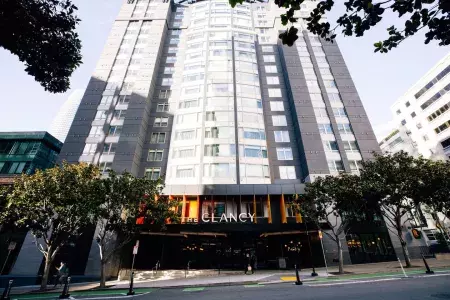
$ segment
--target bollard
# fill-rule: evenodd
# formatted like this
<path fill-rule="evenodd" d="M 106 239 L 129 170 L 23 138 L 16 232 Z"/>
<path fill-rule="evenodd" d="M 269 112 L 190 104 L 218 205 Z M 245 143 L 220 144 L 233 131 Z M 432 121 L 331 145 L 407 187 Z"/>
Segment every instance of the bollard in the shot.
<path fill-rule="evenodd" d="M 298 270 L 297 264 L 295 264 L 295 266 L 296 280 L 295 285 L 302 285 L 303 283 L 301 282 Z"/>
<path fill-rule="evenodd" d="M 427 270 L 426 269 L 426 274 L 434 274 L 434 271 L 431 270 L 423 254 L 422 255 L 422 256 L 425 266 Z"/>
<path fill-rule="evenodd" d="M 313 271 L 311 274 L 312 277 L 318 276 L 318 275 L 315 270 L 315 267 L 314 266 L 312 267 Z"/>
<path fill-rule="evenodd" d="M 62 293 L 59 297 L 59 299 L 66 299 L 70 298 L 69 290 L 69 286 L 71 279 L 71 277 L 68 277 L 65 282 Z"/>
<path fill-rule="evenodd" d="M 133 289 L 134 273 L 134 272 L 135 271 L 131 272 L 130 279 L 130 285 L 129 290 L 127 294 L 128 296 L 130 295 L 134 295 L 135 293 Z"/>
<path fill-rule="evenodd" d="M 9 297 L 11 289 L 12 288 L 13 280 L 11 280 L 13 279 L 9 280 L 8 285 L 4 290 L 1 297 L 1 300 L 10 300 L 10 295 Z"/>

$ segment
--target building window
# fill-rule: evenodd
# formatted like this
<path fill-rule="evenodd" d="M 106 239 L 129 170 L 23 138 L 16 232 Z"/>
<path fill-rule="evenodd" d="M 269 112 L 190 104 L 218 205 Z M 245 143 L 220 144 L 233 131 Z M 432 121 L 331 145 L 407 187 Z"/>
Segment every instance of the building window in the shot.
<path fill-rule="evenodd" d="M 209 145 L 205 145 L 204 148 L 204 156 L 223 157 L 227 157 L 234 156 L 236 153 L 236 146 L 233 144 L 213 144 Z"/>
<path fill-rule="evenodd" d="M 268 165 L 263 165 L 245 164 L 241 164 L 239 165 L 240 169 L 240 174 L 241 178 L 246 177 L 270 178 L 269 172 L 269 168 Z"/>
<path fill-rule="evenodd" d="M 147 161 L 162 161 L 163 159 L 163 154 L 164 150 L 149 150 L 147 158 Z"/>
<path fill-rule="evenodd" d="M 160 177 L 161 173 L 161 168 L 147 168 L 145 171 L 145 177 L 152 180 L 156 180 Z"/>
<path fill-rule="evenodd" d="M 101 154 L 115 154 L 117 146 L 117 144 L 115 143 L 105 143 L 103 147 L 103 153 Z"/>
<path fill-rule="evenodd" d="M 324 84 L 326 88 L 336 88 L 337 86 L 335 81 L 333 80 L 324 80 Z"/>
<path fill-rule="evenodd" d="M 167 103 L 160 103 L 158 104 L 157 105 L 156 112 L 168 112 L 169 110 L 169 104 Z"/>
<path fill-rule="evenodd" d="M 293 160 L 292 148 L 276 148 L 277 155 L 277 159 L 280 160 Z"/>
<path fill-rule="evenodd" d="M 338 147 L 338 145 L 336 141 L 324 141 L 323 143 L 325 151 L 328 152 L 335 152 L 339 150 Z"/>
<path fill-rule="evenodd" d="M 235 174 L 235 164 L 223 163 L 214 163 L 212 164 L 205 164 L 204 167 L 204 172 L 203 176 L 205 177 L 222 178 L 227 178 L 233 176 L 234 178 Z"/>
<path fill-rule="evenodd" d="M 333 130 L 332 129 L 331 124 L 327 123 L 329 124 L 318 124 L 318 128 L 320 133 L 323 134 L 333 134 Z"/>
<path fill-rule="evenodd" d="M 362 170 L 362 161 L 358 160 L 349 160 L 349 162 L 350 168 L 352 172 L 358 172 Z"/>
<path fill-rule="evenodd" d="M 268 65 L 270 66 L 265 66 L 265 72 L 268 73 L 278 73 L 277 66 L 275 65 Z"/>
<path fill-rule="evenodd" d="M 89 134 L 90 137 L 97 137 L 103 135 L 103 126 L 92 126 Z"/>
<path fill-rule="evenodd" d="M 199 103 L 199 100 L 197 99 L 194 99 L 190 100 L 186 100 L 179 102 L 179 108 L 182 109 L 196 107 L 198 107 Z"/>
<path fill-rule="evenodd" d="M 172 154 L 173 152 L 173 158 L 182 158 L 195 157 L 196 155 L 196 148 L 194 147 L 185 147 L 181 148 L 174 148 Z"/>
<path fill-rule="evenodd" d="M 405 104 L 406 107 L 409 107 L 410 106 L 410 102 L 408 100 Z"/>
<path fill-rule="evenodd" d="M 342 102 L 342 100 L 340 96 L 340 94 L 336 93 L 331 93 L 327 95 L 329 96 L 328 97 L 330 101 L 331 102 Z"/>
<path fill-rule="evenodd" d="M 412 112 L 411 115 L 412 118 L 415 118 L 416 117 L 416 113 L 414 112 Z"/>
<path fill-rule="evenodd" d="M 120 136 L 122 130 L 122 126 L 111 126 L 109 129 L 108 136 Z"/>
<path fill-rule="evenodd" d="M 124 120 L 127 112 L 126 110 L 115 110 L 113 115 L 114 119 L 120 120 Z"/>
<path fill-rule="evenodd" d="M 178 166 L 176 170 L 176 178 L 188 178 L 195 177 L 195 170 L 194 166 Z"/>
<path fill-rule="evenodd" d="M 401 123 L 401 125 L 405 125 L 406 124 L 406 120 L 402 120 Z"/>
<path fill-rule="evenodd" d="M 94 155 L 96 152 L 97 146 L 96 142 L 95 144 L 86 144 L 82 153 L 82 155 Z"/>
<path fill-rule="evenodd" d="M 281 89 L 277 88 L 273 89 L 268 88 L 270 89 L 268 89 L 269 97 L 280 97 L 282 96 Z"/>
<path fill-rule="evenodd" d="M 247 145 L 243 145 L 243 156 L 246 157 L 265 158 L 267 158 L 267 148 L 263 146 L 257 146 Z"/>
<path fill-rule="evenodd" d="M 97 111 L 95 118 L 95 120 L 105 120 L 107 118 L 107 114 L 106 111 Z"/>
<path fill-rule="evenodd" d="M 344 170 L 343 162 L 340 160 L 328 160 L 328 165 L 331 172 L 343 172 Z"/>
<path fill-rule="evenodd" d="M 437 118 L 441 115 L 443 114 L 450 109 L 450 102 L 441 107 L 437 110 L 428 116 L 427 119 L 430 121 L 432 121 Z"/>
<path fill-rule="evenodd" d="M 290 142 L 289 132 L 287 131 L 274 131 L 275 142 Z"/>
<path fill-rule="evenodd" d="M 333 108 L 333 112 L 335 117 L 345 117 L 347 116 L 344 108 Z"/>
<path fill-rule="evenodd" d="M 167 117 L 163 117 L 161 118 L 155 118 L 154 125 L 154 127 L 166 127 L 168 126 L 168 122 L 169 118 Z"/>
<path fill-rule="evenodd" d="M 282 115 L 275 115 L 277 116 L 272 116 L 273 127 L 274 126 L 287 126 L 287 123 L 286 116 Z"/>
<path fill-rule="evenodd" d="M 421 129 L 422 127 L 421 123 L 417 123 L 416 126 L 418 129 Z"/>
<path fill-rule="evenodd" d="M 165 99 L 170 98 L 171 94 L 171 90 L 160 90 L 159 93 L 159 99 Z"/>
<path fill-rule="evenodd" d="M 165 67 L 163 73 L 166 74 L 173 74 L 175 72 L 175 68 L 173 67 Z"/>
<path fill-rule="evenodd" d="M 270 105 L 271 111 L 284 111 L 284 105 L 283 101 L 270 101 Z"/>
<path fill-rule="evenodd" d="M 295 167 L 293 166 L 279 166 L 280 179 L 294 179 L 298 178 L 296 176 Z"/>
<path fill-rule="evenodd" d="M 153 134 L 152 132 L 150 143 L 153 143 L 164 144 L 166 139 L 166 133 L 164 132 L 154 132 Z"/>
<path fill-rule="evenodd" d="M 162 81 L 161 85 L 165 85 L 164 86 L 168 85 L 172 85 L 173 83 L 173 78 L 163 78 Z"/>
<path fill-rule="evenodd" d="M 263 58 L 264 62 L 275 62 L 275 56 L 273 55 L 263 55 Z"/>
<path fill-rule="evenodd" d="M 101 163 L 100 163 L 99 167 L 101 174 L 105 175 L 108 174 L 109 170 L 111 170 L 112 166 L 112 163 L 110 162 L 103 162 Z"/>
<path fill-rule="evenodd" d="M 326 108 L 314 108 L 314 112 L 316 117 L 328 117 L 327 111 Z"/>
<path fill-rule="evenodd" d="M 344 123 L 340 124 L 337 124 L 339 133 L 344 134 L 352 134 L 352 130 L 350 124 L 348 123 Z"/>
<path fill-rule="evenodd" d="M 438 127 L 434 129 L 437 134 L 441 133 L 442 132 L 450 127 L 450 120 L 449 120 Z"/>
<path fill-rule="evenodd" d="M 264 130 L 258 129 L 248 128 L 244 128 L 243 135 L 245 139 L 250 139 L 265 140 L 266 138 Z"/>
<path fill-rule="evenodd" d="M 119 99 L 118 103 L 121 104 L 128 104 L 130 101 L 130 96 L 128 95 L 121 95 L 120 97 L 119 95 Z"/>
<path fill-rule="evenodd" d="M 274 46 L 262 46 L 262 52 L 267 53 L 272 53 L 274 52 L 273 47 Z"/>
<path fill-rule="evenodd" d="M 359 152 L 359 149 L 356 141 L 343 141 L 345 151 L 348 152 Z"/>
<path fill-rule="evenodd" d="M 400 115 L 401 114 L 401 110 L 397 110 L 396 113 L 398 115 Z"/>
<path fill-rule="evenodd" d="M 279 78 L 276 76 L 268 76 L 267 78 L 266 76 L 267 84 L 279 84 Z"/>
<path fill-rule="evenodd" d="M 196 137 L 195 130 L 186 130 L 184 131 L 180 131 L 176 132 L 175 137 L 176 140 L 188 140 L 195 139 Z"/>

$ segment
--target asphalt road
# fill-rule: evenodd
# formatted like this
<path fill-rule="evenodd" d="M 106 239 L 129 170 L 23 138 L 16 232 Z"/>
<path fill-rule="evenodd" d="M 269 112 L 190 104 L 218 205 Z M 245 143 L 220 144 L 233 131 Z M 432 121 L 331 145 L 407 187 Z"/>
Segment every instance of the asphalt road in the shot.
<path fill-rule="evenodd" d="M 288 283 L 253 286 L 236 286 L 181 289 L 162 289 L 156 290 L 146 295 L 137 296 L 133 299 L 154 300 L 158 299 L 171 300 L 207 300 L 223 300 L 227 299 L 240 300 L 258 300 L 262 299 L 293 300 L 313 299 L 315 300 L 326 299 L 341 300 L 339 299 L 372 300 L 390 299 L 395 300 L 429 300 L 450 299 L 450 276 L 432 276 L 434 277 L 419 278 L 397 279 L 385 281 L 374 281 L 340 284 L 331 283 L 327 285 L 296 286 Z"/>

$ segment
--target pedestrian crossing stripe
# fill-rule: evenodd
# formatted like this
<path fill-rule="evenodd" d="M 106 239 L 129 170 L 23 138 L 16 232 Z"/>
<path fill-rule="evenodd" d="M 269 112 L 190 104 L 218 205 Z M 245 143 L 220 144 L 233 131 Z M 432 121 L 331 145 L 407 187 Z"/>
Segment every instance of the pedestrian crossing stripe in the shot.
<path fill-rule="evenodd" d="M 182 290 L 185 292 L 189 292 L 202 291 L 206 288 L 203 287 L 195 287 L 191 288 L 186 288 Z"/>

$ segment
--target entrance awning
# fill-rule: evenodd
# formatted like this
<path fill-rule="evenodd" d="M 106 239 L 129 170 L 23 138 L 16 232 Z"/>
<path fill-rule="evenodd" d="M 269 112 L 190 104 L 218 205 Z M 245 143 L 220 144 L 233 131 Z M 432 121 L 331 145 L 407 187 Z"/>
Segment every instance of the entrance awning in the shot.
<path fill-rule="evenodd" d="M 261 237 L 276 236 L 283 235 L 300 234 L 306 234 L 307 232 L 307 231 L 303 230 L 295 230 L 297 231 L 292 231 L 274 232 L 269 232 L 263 233 L 259 236 Z M 316 233 L 319 231 L 317 230 L 309 230 L 308 229 L 308 233 Z"/>

